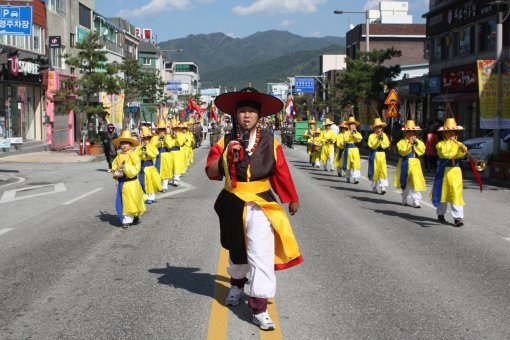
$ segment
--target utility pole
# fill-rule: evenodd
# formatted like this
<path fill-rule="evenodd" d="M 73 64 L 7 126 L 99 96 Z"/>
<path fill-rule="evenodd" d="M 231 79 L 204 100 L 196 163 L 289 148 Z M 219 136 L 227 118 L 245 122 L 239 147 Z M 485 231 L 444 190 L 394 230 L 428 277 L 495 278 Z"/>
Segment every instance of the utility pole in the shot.
<path fill-rule="evenodd" d="M 504 17 L 505 13 L 504 10 L 506 6 L 506 1 L 497 0 L 490 3 L 497 6 L 497 16 L 498 14 L 497 29 L 496 59 L 497 65 L 497 107 L 496 122 L 496 126 L 493 131 L 493 155 L 496 157 L 500 152 L 500 123 L 502 115 L 502 109 L 501 105 L 502 97 L 502 93 L 501 67 L 502 59 L 501 59 L 503 48 L 503 29 Z"/>

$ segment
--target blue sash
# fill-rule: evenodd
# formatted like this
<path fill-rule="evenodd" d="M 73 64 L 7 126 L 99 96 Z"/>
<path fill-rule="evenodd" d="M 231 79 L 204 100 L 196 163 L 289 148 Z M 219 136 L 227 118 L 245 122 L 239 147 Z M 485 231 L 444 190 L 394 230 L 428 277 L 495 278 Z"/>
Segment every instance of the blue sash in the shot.
<path fill-rule="evenodd" d="M 439 159 L 438 166 L 434 182 L 432 194 L 432 202 L 435 207 L 437 207 L 441 204 L 442 188 L 444 177 L 445 168 L 448 166 L 453 167 L 460 167 L 460 160 L 458 159 L 452 160 L 454 159 Z"/>
<path fill-rule="evenodd" d="M 154 165 L 152 160 L 143 160 L 141 164 L 141 170 L 138 176 L 143 192 L 146 193 L 145 186 L 145 175 L 144 171 L 145 167 Z"/>
<path fill-rule="evenodd" d="M 353 143 L 349 143 L 348 145 L 347 143 L 343 153 L 343 165 L 342 167 L 343 171 L 346 171 L 347 169 L 348 149 L 353 148 L 357 148 L 357 146 Z"/>
<path fill-rule="evenodd" d="M 156 158 L 156 162 L 155 166 L 159 174 L 161 171 L 161 154 L 169 151 L 168 150 L 166 147 L 161 147 L 158 149 L 159 153 Z"/>
<path fill-rule="evenodd" d="M 400 172 L 400 183 L 402 190 L 405 190 L 407 185 L 408 173 L 408 164 L 409 158 L 415 158 L 415 156 L 414 152 L 410 152 L 408 155 L 401 157 L 402 160 Z"/>
<path fill-rule="evenodd" d="M 116 199 L 116 210 L 121 223 L 122 223 L 123 213 L 122 188 L 123 189 L 124 182 L 132 181 L 136 179 L 136 177 L 130 178 L 122 177 L 118 179 L 118 183 Z"/>
<path fill-rule="evenodd" d="M 180 151 L 180 147 L 178 146 L 173 146 L 170 151 L 174 152 L 175 151 Z"/>

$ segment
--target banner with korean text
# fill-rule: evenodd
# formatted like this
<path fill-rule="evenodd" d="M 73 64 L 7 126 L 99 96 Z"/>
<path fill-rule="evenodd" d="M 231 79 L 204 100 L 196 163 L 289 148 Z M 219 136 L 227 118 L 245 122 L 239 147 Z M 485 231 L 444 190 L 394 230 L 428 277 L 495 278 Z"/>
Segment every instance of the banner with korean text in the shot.
<path fill-rule="evenodd" d="M 497 64 L 496 60 L 477 60 L 480 108 L 480 129 L 492 129 L 496 128 L 505 129 L 510 128 L 510 60 L 505 61 L 502 65 L 501 74 L 501 115 L 498 116 L 498 101 L 497 97 L 498 93 L 498 83 Z"/>

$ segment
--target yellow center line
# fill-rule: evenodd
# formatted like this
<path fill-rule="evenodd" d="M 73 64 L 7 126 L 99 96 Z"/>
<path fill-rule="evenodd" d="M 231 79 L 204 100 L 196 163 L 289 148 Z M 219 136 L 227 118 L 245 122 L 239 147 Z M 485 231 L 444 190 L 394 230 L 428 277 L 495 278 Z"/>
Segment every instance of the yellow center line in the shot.
<path fill-rule="evenodd" d="M 207 340 L 212 340 L 227 339 L 228 323 L 228 317 L 229 309 L 225 306 L 225 302 L 229 289 L 227 285 L 229 276 L 226 270 L 228 263 L 228 251 L 222 247 L 219 257 L 215 282 L 215 287 L 209 320 Z"/>
<path fill-rule="evenodd" d="M 273 331 L 266 331 L 260 330 L 260 339 L 263 340 L 279 340 L 283 339 L 282 337 L 279 319 L 276 307 L 276 303 L 274 299 L 269 299 L 267 307 L 267 311 L 275 324 L 275 330 Z"/>

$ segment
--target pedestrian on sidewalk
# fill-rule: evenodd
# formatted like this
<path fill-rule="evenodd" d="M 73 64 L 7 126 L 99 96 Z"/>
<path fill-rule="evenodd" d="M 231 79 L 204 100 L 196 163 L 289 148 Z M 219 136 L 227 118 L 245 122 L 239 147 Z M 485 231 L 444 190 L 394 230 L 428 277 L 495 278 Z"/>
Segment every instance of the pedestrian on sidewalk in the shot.
<path fill-rule="evenodd" d="M 437 130 L 443 135 L 443 139 L 437 143 L 436 148 L 439 159 L 433 189 L 431 193 L 433 206 L 435 206 L 439 222 L 446 223 L 445 215 L 448 203 L 451 205 L 452 215 L 455 227 L 461 227 L 464 223 L 464 218 L 463 181 L 462 172 L 460 166 L 460 159 L 464 157 L 467 149 L 465 145 L 458 141 L 458 131 L 465 129 L 457 124 L 454 118 L 446 118 L 444 125 Z"/>
<path fill-rule="evenodd" d="M 120 147 L 121 151 L 114 160 L 112 166 L 114 179 L 118 181 L 116 200 L 116 209 L 123 228 L 126 229 L 131 225 L 139 223 L 139 216 L 143 214 L 146 209 L 143 200 L 144 193 L 137 177 L 141 169 L 141 161 L 137 154 L 133 151 L 133 146 L 137 146 L 141 143 L 132 137 L 130 131 L 127 130 L 122 132 L 121 136 L 112 141 L 116 146 Z"/>
<path fill-rule="evenodd" d="M 110 123 L 107 127 L 106 131 L 102 131 L 102 139 L 103 149 L 108 165 L 108 172 L 110 173 L 112 170 L 112 163 L 117 154 L 117 147 L 111 142 L 115 139 L 119 137 L 115 130 L 115 126 Z"/>
<path fill-rule="evenodd" d="M 222 180 L 225 176 L 225 185 L 218 197 L 214 207 L 219 217 L 221 242 L 222 246 L 229 251 L 230 265 L 227 270 L 231 277 L 231 287 L 226 301 L 227 305 L 237 305 L 243 292 L 245 283 L 249 282 L 249 297 L 248 304 L 253 312 L 253 322 L 264 330 L 273 330 L 275 326 L 267 311 L 267 300 L 275 296 L 276 290 L 275 270 L 281 270 L 297 265 L 303 261 L 286 213 L 276 200 L 271 190 L 271 186 L 283 203 L 289 203 L 288 211 L 292 216 L 298 211 L 299 205 L 297 193 L 281 146 L 275 136 L 258 125 L 258 119 L 279 112 L 284 104 L 275 97 L 260 93 L 254 88 L 246 88 L 240 91 L 222 94 L 216 98 L 215 105 L 222 111 L 231 115 L 233 119 L 232 133 L 228 134 L 212 147 L 208 156 L 206 170 L 207 176 L 213 180 Z"/>
<path fill-rule="evenodd" d="M 421 128 L 415 124 L 414 120 L 407 120 L 405 125 L 402 129 L 404 132 L 404 138 L 397 143 L 397 147 L 399 158 L 394 179 L 394 186 L 402 189 L 402 204 L 407 207 L 409 196 L 412 200 L 412 206 L 420 209 L 422 196 L 421 191 L 426 191 L 426 184 L 419 157 L 423 155 L 425 151 L 425 144 L 417 136 L 417 132 L 421 132 Z"/>
<path fill-rule="evenodd" d="M 371 183 L 372 192 L 377 193 L 379 187 L 382 195 L 384 195 L 388 186 L 388 181 L 386 157 L 386 150 L 390 145 L 389 139 L 382 129 L 388 125 L 382 121 L 378 116 L 374 121 L 373 125 L 369 127 L 373 130 L 373 133 L 369 135 L 368 142 L 368 146 L 371 150 L 369 155 L 368 164 L 368 174 L 367 176 Z"/>

